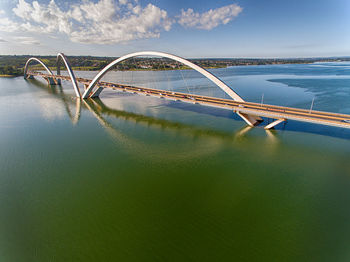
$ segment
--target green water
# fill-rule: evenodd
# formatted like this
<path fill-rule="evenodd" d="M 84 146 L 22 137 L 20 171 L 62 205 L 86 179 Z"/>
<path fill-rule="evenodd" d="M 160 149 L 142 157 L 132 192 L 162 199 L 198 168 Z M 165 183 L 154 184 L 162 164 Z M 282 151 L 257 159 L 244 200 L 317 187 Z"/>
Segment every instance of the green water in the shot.
<path fill-rule="evenodd" d="M 230 112 L 123 93 L 107 92 L 99 99 L 80 102 L 75 99 L 69 82 L 63 85 L 63 89 L 48 87 L 39 81 L 25 81 L 21 78 L 0 80 L 0 261 L 222 261 L 350 261 L 350 131 L 292 122 L 268 133 L 261 128 L 250 129 Z M 284 101 L 293 105 L 308 105 L 313 85 L 301 86 L 291 74 L 287 79 L 282 66 L 281 80 L 271 80 L 271 75 L 264 76 L 263 72 L 242 72 L 237 78 L 237 87 L 248 97 L 251 91 L 243 89 L 252 81 L 260 81 L 266 95 L 278 83 L 283 91 L 296 96 Z M 279 94 L 272 92 L 265 96 L 273 102 Z M 328 104 L 319 96 L 317 102 L 326 109 Z M 334 111 L 341 111 L 346 107 L 340 101 Z M 259 100 L 259 95 L 251 95 L 251 100 Z"/>

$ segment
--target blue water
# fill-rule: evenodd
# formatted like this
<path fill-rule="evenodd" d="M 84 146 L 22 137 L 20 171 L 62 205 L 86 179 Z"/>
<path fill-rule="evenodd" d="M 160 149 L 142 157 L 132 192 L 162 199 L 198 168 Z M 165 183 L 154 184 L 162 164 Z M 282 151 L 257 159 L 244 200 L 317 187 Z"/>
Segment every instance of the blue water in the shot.
<path fill-rule="evenodd" d="M 326 63 L 297 64 L 246 66 L 237 66 L 208 70 L 223 81 L 247 101 L 300 108 L 318 110 L 339 113 L 350 114 L 350 62 L 328 62 Z M 142 71 L 124 72 L 112 71 L 106 74 L 103 80 L 131 85 L 189 93 L 226 98 L 230 98 L 213 83 L 194 70 L 177 70 L 173 71 Z M 303 132 L 309 132 L 337 137 L 348 138 L 350 134 L 347 130 L 291 121 L 275 127 L 279 130 L 284 129 Z M 205 108 L 192 107 L 188 110 L 206 112 L 216 114 L 232 115 L 232 114 Z M 102 93 L 101 97 L 106 99 L 115 97 L 115 91 L 106 90 Z M 93 79 L 97 72 L 75 72 L 80 76 Z M 184 104 L 168 104 L 168 106 L 174 106 L 186 109 L 190 106 Z"/>
<path fill-rule="evenodd" d="M 311 104 L 312 99 L 315 98 L 314 108 L 318 110 L 326 110 L 335 112 L 350 113 L 350 107 L 347 101 L 350 95 L 350 63 L 346 62 L 330 63 L 296 64 L 251 66 L 237 66 L 225 68 L 208 70 L 226 83 L 246 100 L 260 103 L 263 95 L 264 102 L 272 104 L 292 106 L 303 108 L 309 108 Z M 193 70 L 179 70 L 175 71 L 127 72 L 110 72 L 103 78 L 108 81 L 119 82 L 129 84 L 140 85 L 149 87 L 216 96 L 227 97 L 227 95 L 222 92 L 212 83 L 197 72 Z M 92 78 L 97 72 L 77 72 L 77 74 Z M 329 97 L 332 93 L 333 97 Z"/>
<path fill-rule="evenodd" d="M 0 80 L 0 262 L 88 261 L 300 261 L 349 262 L 350 224 L 350 134 L 348 130 L 291 121 L 277 126 L 276 130 L 266 131 L 262 127 L 250 128 L 231 111 L 104 89 L 100 99 L 79 100 L 75 98 L 71 84 L 65 80 L 62 86 L 47 86 L 43 80 L 26 80 L 20 77 Z M 265 103 L 308 108 L 315 97 L 315 109 L 348 113 L 349 101 L 348 63 L 318 63 L 308 65 L 245 66 L 211 70 L 248 101 L 260 102 L 263 93 Z M 185 70 L 160 72 L 109 72 L 103 80 L 158 88 L 226 97 L 219 89 L 195 72 Z M 97 72 L 77 72 L 78 76 L 93 78 Z"/>

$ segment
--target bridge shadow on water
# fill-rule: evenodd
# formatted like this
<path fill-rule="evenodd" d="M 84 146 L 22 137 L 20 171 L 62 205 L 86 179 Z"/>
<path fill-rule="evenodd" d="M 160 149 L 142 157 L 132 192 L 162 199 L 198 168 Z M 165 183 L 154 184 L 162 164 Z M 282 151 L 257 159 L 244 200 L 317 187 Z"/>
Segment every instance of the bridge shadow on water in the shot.
<path fill-rule="evenodd" d="M 274 129 L 274 131 L 280 131 L 278 132 L 288 131 L 315 134 L 332 137 L 346 139 L 350 139 L 350 129 L 341 128 L 321 125 L 314 124 L 303 122 L 290 120 L 278 125 Z M 202 114 L 206 114 L 211 116 L 231 119 L 237 121 L 242 121 L 242 119 L 235 114 L 228 110 L 200 105 L 171 101 L 166 105 L 169 107 L 198 113 Z M 262 118 L 265 125 L 275 120 L 263 117 Z M 263 126 L 258 126 L 254 128 L 263 128 Z"/>
<path fill-rule="evenodd" d="M 109 107 L 103 103 L 103 99 L 97 98 L 83 100 L 64 93 L 62 86 L 48 86 L 47 84 L 31 78 L 30 83 L 58 97 L 63 103 L 66 111 L 73 124 L 77 124 L 80 118 L 82 109 L 92 112 L 94 116 L 104 119 L 101 123 L 107 123 L 105 117 L 112 117 L 128 121 L 132 121 L 136 123 L 151 127 L 176 131 L 183 133 L 185 132 L 194 137 L 208 136 L 217 137 L 226 140 L 242 140 L 245 136 L 250 135 L 248 131 L 252 129 L 248 126 L 243 127 L 237 131 L 231 132 L 227 132 L 216 129 L 202 128 L 198 126 L 166 120 L 140 114 L 133 113 L 115 109 Z M 294 132 L 316 134 L 324 136 L 346 139 L 350 139 L 350 130 L 342 128 L 324 126 L 290 120 L 277 126 L 272 130 L 266 130 L 266 136 L 268 141 L 278 141 L 278 136 L 281 132 L 288 131 Z M 232 121 L 238 121 L 243 122 L 238 116 L 229 110 L 205 106 L 201 105 L 168 100 L 164 105 L 167 107 L 202 114 L 223 118 L 232 119 Z M 269 123 L 272 119 L 263 118 L 265 123 Z M 73 105 L 75 108 L 75 113 L 69 108 Z M 127 95 L 135 96 L 135 94 L 129 94 Z M 113 127 L 109 123 L 107 126 Z M 248 139 L 252 139 L 251 135 Z M 261 137 L 256 138 L 261 140 Z M 257 128 L 264 128 L 258 126 Z"/>
<path fill-rule="evenodd" d="M 158 127 L 162 129 L 183 130 L 191 130 L 193 135 L 196 136 L 205 135 L 205 134 L 218 137 L 231 139 L 236 137 L 235 133 L 231 133 L 218 130 L 201 128 L 197 126 L 185 124 L 180 122 L 176 122 L 135 113 L 110 108 L 99 98 L 87 99 L 83 100 L 64 93 L 62 86 L 50 86 L 34 79 L 30 79 L 29 82 L 53 95 L 61 100 L 67 113 L 73 124 L 76 124 L 80 118 L 81 110 L 87 110 L 91 112 L 96 116 L 103 117 L 112 117 L 125 120 L 152 127 Z M 71 107 L 75 105 L 76 111 L 75 116 L 72 112 Z M 232 113 L 229 117 L 230 112 L 228 112 L 227 117 L 232 118 Z M 240 135 L 240 130 L 236 133 Z M 132 96 L 135 94 L 126 94 Z M 208 115 L 211 111 L 207 111 Z M 192 110 L 191 110 L 193 112 L 197 112 Z M 241 128 L 245 129 L 246 127 Z"/>
<path fill-rule="evenodd" d="M 128 151 L 132 150 L 133 155 L 141 153 L 143 157 L 155 157 L 161 161 L 166 160 L 183 160 L 210 154 L 214 154 L 224 147 L 233 147 L 239 150 L 247 150 L 247 148 L 255 148 L 256 143 L 261 143 L 261 150 L 274 154 L 280 141 L 276 132 L 268 130 L 265 136 L 257 136 L 252 133 L 254 129 L 248 126 L 244 126 L 234 132 L 227 132 L 215 129 L 206 128 L 196 125 L 182 123 L 129 112 L 122 110 L 117 110 L 107 106 L 100 98 L 88 99 L 85 100 L 73 97 L 71 94 L 65 94 L 61 86 L 48 86 L 37 80 L 30 80 L 31 83 L 37 87 L 48 92 L 61 101 L 73 125 L 78 124 L 83 111 L 87 111 L 98 120 L 101 127 L 106 131 L 113 141 L 124 148 Z M 179 135 L 190 139 L 197 142 L 195 147 L 191 147 L 191 142 L 186 149 L 171 146 L 169 151 L 169 147 L 165 145 L 144 141 L 137 135 L 124 131 L 122 127 L 118 127 L 114 120 L 125 121 L 132 123 L 144 128 L 163 131 L 176 137 Z M 204 139 L 203 143 L 198 142 Z"/>

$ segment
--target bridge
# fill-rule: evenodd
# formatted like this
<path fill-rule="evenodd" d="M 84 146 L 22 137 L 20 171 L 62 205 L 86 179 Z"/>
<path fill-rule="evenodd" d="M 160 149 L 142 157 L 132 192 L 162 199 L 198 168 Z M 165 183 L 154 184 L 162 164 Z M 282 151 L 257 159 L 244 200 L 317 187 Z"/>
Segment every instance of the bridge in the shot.
<path fill-rule="evenodd" d="M 82 110 L 88 110 L 97 120 L 100 125 L 112 139 L 113 142 L 124 148 L 128 151 L 132 151 L 132 154 L 141 154 L 143 158 L 151 157 L 148 153 L 149 148 L 153 152 L 151 155 L 152 159 L 156 158 L 168 162 L 192 158 L 217 152 L 222 145 L 233 144 L 238 146 L 244 138 L 253 127 L 245 126 L 233 132 L 223 132 L 219 130 L 211 130 L 191 124 L 178 122 L 141 114 L 134 113 L 116 109 L 104 103 L 104 101 L 98 98 L 92 99 L 79 99 L 81 98 L 72 99 L 71 95 L 66 94 L 61 86 L 48 86 L 36 80 L 31 83 L 50 93 L 62 103 L 65 110 L 73 125 L 75 125 L 79 122 Z M 194 148 L 190 147 L 186 150 L 176 148 L 172 148 L 170 153 L 168 148 L 157 144 L 152 143 L 146 144 L 148 142 L 137 139 L 134 139 L 132 135 L 127 132 L 124 132 L 113 124 L 106 116 L 121 120 L 135 123 L 148 129 L 150 128 L 154 130 L 164 129 L 171 130 L 177 134 L 197 140 L 198 137 L 204 137 L 208 138 L 206 144 L 200 143 Z M 270 154 L 277 153 L 275 150 L 279 142 L 278 134 L 269 130 L 265 130 L 267 135 L 265 139 L 269 142 L 269 146 L 263 149 L 264 153 Z M 144 148 L 148 148 L 145 152 Z"/>
<path fill-rule="evenodd" d="M 62 80 L 72 81 L 73 86 L 76 96 L 82 99 L 94 98 L 99 96 L 103 90 L 107 88 L 119 91 L 173 100 L 231 110 L 236 113 L 250 126 L 256 126 L 263 122 L 262 117 L 276 119 L 263 128 L 270 129 L 283 122 L 291 120 L 344 128 L 350 128 L 350 115 L 329 112 L 310 110 L 257 103 L 247 102 L 221 80 L 203 68 L 183 58 L 166 53 L 150 51 L 145 51 L 129 54 L 121 57 L 113 61 L 104 68 L 92 79 L 76 78 L 69 62 L 64 54 L 59 53 L 56 60 L 57 70 L 56 76 L 39 58 L 29 58 L 25 66 L 24 73 L 24 79 L 39 77 L 45 78 L 49 85 L 61 85 Z M 141 56 L 164 57 L 181 63 L 195 70 L 207 78 L 227 94 L 231 99 L 218 98 L 179 92 L 141 87 L 101 81 L 102 77 L 117 64 L 133 57 L 139 57 Z M 37 62 L 45 69 L 46 73 L 28 71 L 31 62 Z M 69 75 L 65 76 L 60 74 L 60 65 L 62 60 L 67 70 Z M 84 88 L 83 94 L 81 94 L 78 83 L 83 84 Z"/>

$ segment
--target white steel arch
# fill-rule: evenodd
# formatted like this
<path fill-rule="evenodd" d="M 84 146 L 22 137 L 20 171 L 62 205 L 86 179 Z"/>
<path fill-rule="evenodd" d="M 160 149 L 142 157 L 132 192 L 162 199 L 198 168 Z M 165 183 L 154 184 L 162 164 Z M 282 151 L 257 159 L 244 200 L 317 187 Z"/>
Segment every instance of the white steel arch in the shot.
<path fill-rule="evenodd" d="M 52 71 L 39 59 L 34 57 L 32 57 L 28 59 L 25 65 L 24 72 L 24 76 L 25 80 L 27 77 L 27 73 L 29 64 L 31 61 L 35 61 L 41 64 L 45 69 L 48 73 L 48 74 L 53 75 Z"/>
<path fill-rule="evenodd" d="M 162 52 L 150 51 L 145 51 L 141 52 L 137 52 L 128 54 L 117 59 L 113 61 L 100 71 L 95 77 L 87 88 L 82 96 L 83 99 L 90 97 L 98 96 L 100 92 L 104 89 L 100 87 L 93 92 L 96 85 L 103 76 L 114 66 L 122 61 L 133 57 L 142 56 L 156 56 L 168 58 L 179 62 L 195 70 L 203 75 L 214 83 L 233 99 L 234 101 L 245 102 L 241 97 L 222 81 L 212 74 L 206 70 L 183 58 L 170 54 Z"/>
<path fill-rule="evenodd" d="M 65 55 L 62 53 L 58 53 L 57 56 L 56 64 L 57 70 L 57 75 L 60 75 L 60 59 L 63 60 L 63 61 L 71 79 L 76 96 L 80 98 L 81 96 L 80 90 L 74 74 L 72 69 L 71 68 L 70 64 L 67 59 Z"/>

